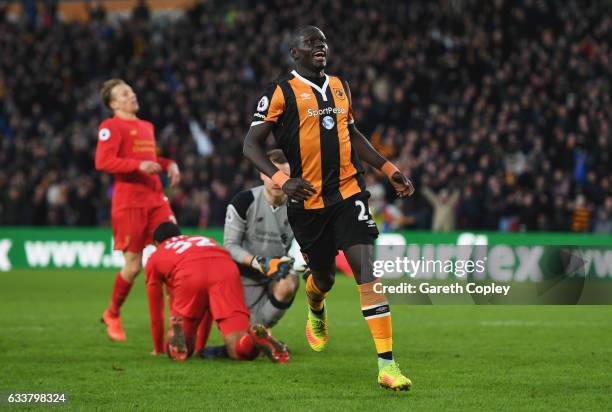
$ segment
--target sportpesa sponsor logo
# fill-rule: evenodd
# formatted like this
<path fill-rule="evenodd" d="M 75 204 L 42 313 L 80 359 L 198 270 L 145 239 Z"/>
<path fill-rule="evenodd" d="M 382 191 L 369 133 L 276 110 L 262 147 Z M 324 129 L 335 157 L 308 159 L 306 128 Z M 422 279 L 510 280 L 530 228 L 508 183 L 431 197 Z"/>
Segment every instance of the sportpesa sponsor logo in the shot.
<path fill-rule="evenodd" d="M 346 111 L 344 108 L 340 107 L 341 108 L 333 107 L 335 108 L 329 107 L 327 108 L 315 110 L 311 109 L 307 109 L 307 115 L 310 117 L 318 116 L 327 115 L 334 113 L 334 114 L 341 113 L 345 113 Z"/>

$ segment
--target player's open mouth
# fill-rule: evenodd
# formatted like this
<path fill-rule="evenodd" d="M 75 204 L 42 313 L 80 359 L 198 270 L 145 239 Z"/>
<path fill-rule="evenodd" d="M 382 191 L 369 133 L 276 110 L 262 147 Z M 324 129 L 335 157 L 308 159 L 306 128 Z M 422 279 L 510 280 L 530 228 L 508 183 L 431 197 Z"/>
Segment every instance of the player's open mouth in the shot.
<path fill-rule="evenodd" d="M 313 54 L 314 59 L 313 60 L 317 62 L 321 62 L 325 61 L 326 57 L 326 53 L 322 51 L 318 51 Z"/>

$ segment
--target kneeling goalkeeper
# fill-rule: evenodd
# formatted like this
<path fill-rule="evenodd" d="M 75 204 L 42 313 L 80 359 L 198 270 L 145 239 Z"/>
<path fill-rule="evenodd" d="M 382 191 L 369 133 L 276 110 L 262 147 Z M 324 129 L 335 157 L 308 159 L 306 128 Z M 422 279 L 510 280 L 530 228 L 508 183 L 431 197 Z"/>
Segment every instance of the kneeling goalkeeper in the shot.
<path fill-rule="evenodd" d="M 287 196 L 277 184 L 262 173 L 263 185 L 241 192 L 234 197 L 227 209 L 224 230 L 224 245 L 240 268 L 241 280 L 244 287 L 245 302 L 249 309 L 251 324 L 258 323 L 262 324 L 267 328 L 273 327 L 282 317 L 293 301 L 299 285 L 298 276 L 292 271 L 293 259 L 287 255 L 292 243 L 294 236 L 287 217 Z M 274 165 L 285 173 L 290 173 L 288 161 L 281 150 L 275 149 L 267 153 L 269 159 Z"/>

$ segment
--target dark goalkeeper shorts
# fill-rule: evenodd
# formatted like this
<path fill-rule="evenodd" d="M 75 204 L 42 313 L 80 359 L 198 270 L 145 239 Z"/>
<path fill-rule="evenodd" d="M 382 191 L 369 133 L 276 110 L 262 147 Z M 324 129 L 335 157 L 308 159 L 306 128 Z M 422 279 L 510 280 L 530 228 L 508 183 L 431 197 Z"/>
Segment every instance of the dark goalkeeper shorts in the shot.
<path fill-rule="evenodd" d="M 288 219 L 305 260 L 312 270 L 323 270 L 332 266 L 339 249 L 345 251 L 351 246 L 359 244 L 373 244 L 379 233 L 369 211 L 368 202 L 369 192 L 362 192 L 333 205 L 321 209 L 309 210 L 288 207 Z"/>

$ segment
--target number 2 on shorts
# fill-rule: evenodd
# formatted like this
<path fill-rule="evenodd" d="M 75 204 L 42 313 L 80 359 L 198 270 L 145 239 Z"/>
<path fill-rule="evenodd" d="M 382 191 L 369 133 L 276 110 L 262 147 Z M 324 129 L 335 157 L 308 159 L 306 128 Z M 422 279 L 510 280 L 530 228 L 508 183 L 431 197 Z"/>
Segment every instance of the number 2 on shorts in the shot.
<path fill-rule="evenodd" d="M 358 219 L 359 221 L 363 221 L 368 220 L 368 217 L 366 212 L 366 208 L 362 200 L 356 200 L 354 204 L 360 208 Z"/>

